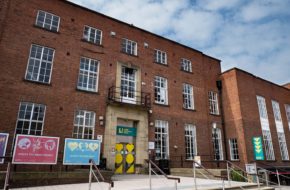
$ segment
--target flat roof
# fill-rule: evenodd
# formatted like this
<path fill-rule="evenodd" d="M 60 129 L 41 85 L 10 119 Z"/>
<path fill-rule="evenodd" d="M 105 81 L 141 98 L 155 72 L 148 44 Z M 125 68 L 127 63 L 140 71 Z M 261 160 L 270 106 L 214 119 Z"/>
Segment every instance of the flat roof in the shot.
<path fill-rule="evenodd" d="M 289 91 L 290 91 L 290 89 L 287 88 L 282 85 L 279 85 L 275 83 L 265 79 L 261 78 L 260 77 L 255 75 L 251 73 L 236 67 L 234 67 L 232 68 L 227 70 L 221 73 L 221 75 L 222 75 L 226 73 L 231 72 L 235 70 L 236 71 L 242 72 L 246 74 L 256 78 L 257 79 L 261 80 L 267 83 L 270 83 L 272 85 L 276 85 L 274 86 L 280 87 Z"/>
<path fill-rule="evenodd" d="M 221 62 L 221 60 L 203 53 L 203 52 L 200 51 L 193 48 L 180 43 L 173 40 L 169 39 L 157 34 L 151 32 L 141 28 L 137 27 L 132 24 L 127 23 L 114 18 L 101 13 L 96 11 L 82 6 L 66 0 L 62 1 L 64 2 L 71 5 L 85 10 L 104 17 L 112 20 L 121 24 L 128 25 L 126 26 L 131 27 L 133 28 L 149 34 L 165 40 L 176 44 L 189 49 L 200 53 L 212 59 L 214 59 L 220 62 Z"/>

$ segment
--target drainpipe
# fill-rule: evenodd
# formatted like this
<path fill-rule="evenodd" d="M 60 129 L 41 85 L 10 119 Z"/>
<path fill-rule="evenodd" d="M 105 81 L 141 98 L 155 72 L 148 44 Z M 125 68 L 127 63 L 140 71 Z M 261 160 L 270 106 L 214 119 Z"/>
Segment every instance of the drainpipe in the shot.
<path fill-rule="evenodd" d="M 228 160 L 228 156 L 227 141 L 227 136 L 225 128 L 224 117 L 223 103 L 222 90 L 222 82 L 223 81 L 220 80 L 216 81 L 216 85 L 218 89 L 219 99 L 220 100 L 219 103 L 219 107 L 221 115 L 221 127 L 223 135 L 224 146 L 225 148 L 224 147 L 225 153 L 225 160 Z"/>

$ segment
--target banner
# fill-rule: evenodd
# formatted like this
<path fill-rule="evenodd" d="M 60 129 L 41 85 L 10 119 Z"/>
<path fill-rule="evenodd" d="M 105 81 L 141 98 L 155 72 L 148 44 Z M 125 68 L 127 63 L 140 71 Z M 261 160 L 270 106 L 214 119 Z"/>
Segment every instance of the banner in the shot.
<path fill-rule="evenodd" d="M 28 135 L 17 135 L 15 142 L 13 157 L 12 163 L 15 164 L 56 164 L 57 162 L 57 158 L 59 142 L 59 137 L 36 136 Z"/>
<path fill-rule="evenodd" d="M 0 156 L 5 156 L 7 144 L 9 135 L 8 133 L 0 133 Z M 4 163 L 4 159 L 0 159 L 0 164 L 3 164 Z"/>
<path fill-rule="evenodd" d="M 100 152 L 101 144 L 99 140 L 78 139 L 65 138 L 64 154 L 63 163 L 65 165 L 89 165 L 89 159 L 93 159 L 97 165 L 99 165 L 100 157 Z"/>
<path fill-rule="evenodd" d="M 262 137 L 253 137 L 252 141 L 253 145 L 254 153 L 254 159 L 257 160 L 264 160 L 264 154 L 263 150 Z"/>

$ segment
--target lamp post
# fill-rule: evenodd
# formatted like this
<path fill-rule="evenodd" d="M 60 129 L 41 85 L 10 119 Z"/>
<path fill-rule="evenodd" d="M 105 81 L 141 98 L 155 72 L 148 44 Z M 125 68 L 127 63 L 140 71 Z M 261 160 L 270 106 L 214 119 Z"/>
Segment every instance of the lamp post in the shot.
<path fill-rule="evenodd" d="M 217 163 L 217 167 L 219 167 L 220 154 L 219 151 L 219 145 L 217 137 L 218 136 L 217 131 L 217 125 L 215 122 L 212 124 L 214 131 L 213 135 L 214 137 L 214 144 L 213 142 L 214 146 L 214 156 Z"/>

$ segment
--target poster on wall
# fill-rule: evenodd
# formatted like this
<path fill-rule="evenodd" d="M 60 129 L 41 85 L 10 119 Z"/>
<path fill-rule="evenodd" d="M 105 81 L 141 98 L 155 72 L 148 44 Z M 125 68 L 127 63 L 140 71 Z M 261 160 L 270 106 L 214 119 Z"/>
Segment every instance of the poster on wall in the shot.
<path fill-rule="evenodd" d="M 5 156 L 7 145 L 9 134 L 7 133 L 0 133 L 0 156 L 2 156 L 0 157 Z M 4 159 L 0 159 L 0 164 L 3 164 L 4 163 Z"/>
<path fill-rule="evenodd" d="M 79 139 L 66 138 L 65 140 L 64 153 L 63 164 L 66 165 L 89 165 L 89 159 L 93 159 L 97 165 L 99 165 L 100 157 L 100 153 L 101 143 L 99 140 Z"/>
<path fill-rule="evenodd" d="M 264 160 L 264 155 L 263 148 L 262 137 L 253 137 L 252 139 L 254 154 L 254 159 L 257 160 Z"/>
<path fill-rule="evenodd" d="M 26 135 L 17 135 L 15 142 L 12 163 L 15 164 L 56 164 L 57 162 L 57 158 L 59 143 L 59 137 L 38 136 Z"/>

